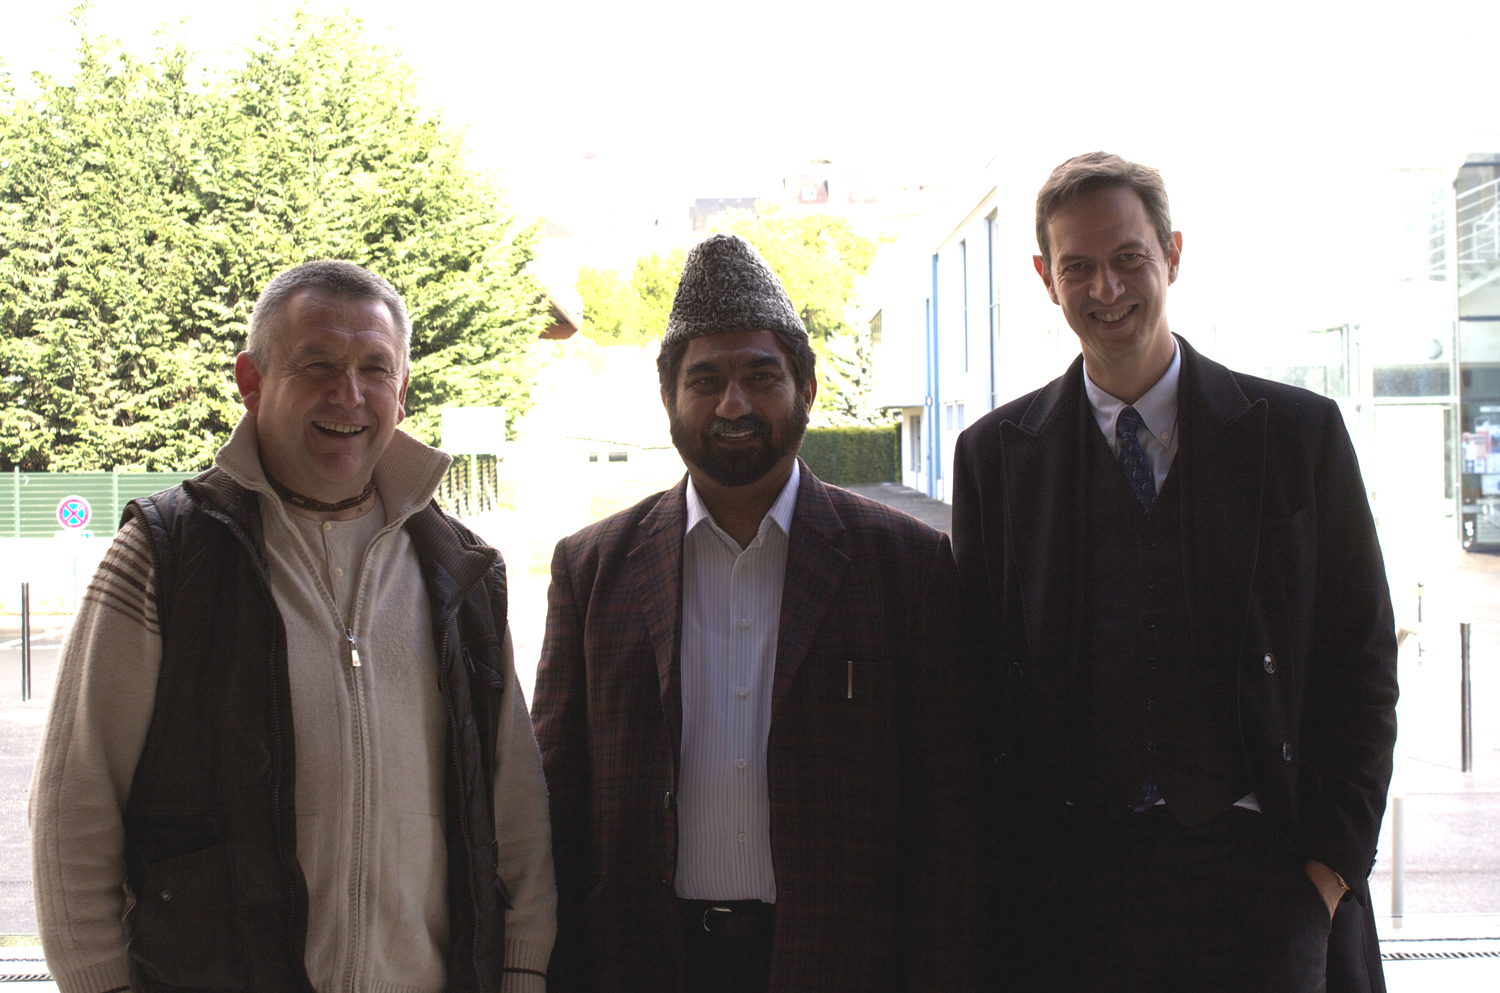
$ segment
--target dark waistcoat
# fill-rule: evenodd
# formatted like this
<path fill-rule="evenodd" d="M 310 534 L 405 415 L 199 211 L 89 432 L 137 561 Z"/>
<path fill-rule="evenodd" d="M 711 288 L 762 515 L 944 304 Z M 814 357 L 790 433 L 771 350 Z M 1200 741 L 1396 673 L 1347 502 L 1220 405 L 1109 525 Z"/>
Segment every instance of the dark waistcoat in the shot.
<path fill-rule="evenodd" d="M 270 590 L 257 497 L 216 468 L 175 488 L 132 503 L 124 515 L 144 523 L 153 541 L 163 656 L 152 718 L 125 812 L 125 871 L 135 902 L 129 923 L 133 989 L 144 991 L 199 989 L 312 993 L 303 963 L 308 923 L 307 886 L 296 856 L 295 761 L 285 630 Z M 447 990 L 469 993 L 498 990 L 502 979 L 505 896 L 497 878 L 491 791 L 505 612 L 505 579 L 494 554 L 429 505 L 406 521 L 432 601 L 440 686 L 448 716 L 445 787 L 450 932 Z"/>
<path fill-rule="evenodd" d="M 1142 509 L 1101 432 L 1092 431 L 1088 479 L 1089 517 L 1089 563 L 1085 573 L 1085 636 L 1074 691 L 1088 701 L 1075 712 L 1087 715 L 1087 726 L 1080 738 L 1071 793 L 1076 801 L 1107 808 L 1122 808 L 1136 797 L 1147 774 L 1153 776 L 1173 815 L 1184 824 L 1200 823 L 1250 791 L 1235 713 L 1233 672 L 1216 672 L 1194 662 L 1184 579 L 1179 455 L 1149 515 Z"/>

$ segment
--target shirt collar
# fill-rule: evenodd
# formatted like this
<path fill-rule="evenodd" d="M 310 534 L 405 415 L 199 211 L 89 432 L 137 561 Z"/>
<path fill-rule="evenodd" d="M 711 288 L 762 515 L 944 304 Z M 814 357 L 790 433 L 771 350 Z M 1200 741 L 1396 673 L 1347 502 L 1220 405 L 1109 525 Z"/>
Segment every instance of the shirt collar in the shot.
<path fill-rule="evenodd" d="M 1141 418 L 1148 431 L 1159 438 L 1164 434 L 1169 437 L 1175 426 L 1178 412 L 1178 386 L 1181 363 L 1181 351 L 1174 338 L 1174 356 L 1167 370 L 1155 384 L 1133 404 L 1129 405 L 1098 387 L 1085 372 L 1084 384 L 1087 397 L 1096 419 L 1106 438 L 1113 439 L 1115 435 L 1115 422 L 1120 412 L 1127 406 L 1133 406 Z"/>
<path fill-rule="evenodd" d="M 780 528 L 784 534 L 789 534 L 790 526 L 800 482 L 800 459 L 795 459 L 788 479 L 766 516 Z M 685 533 L 690 533 L 705 519 L 713 521 L 697 492 L 690 473 L 686 485 L 687 519 Z"/>

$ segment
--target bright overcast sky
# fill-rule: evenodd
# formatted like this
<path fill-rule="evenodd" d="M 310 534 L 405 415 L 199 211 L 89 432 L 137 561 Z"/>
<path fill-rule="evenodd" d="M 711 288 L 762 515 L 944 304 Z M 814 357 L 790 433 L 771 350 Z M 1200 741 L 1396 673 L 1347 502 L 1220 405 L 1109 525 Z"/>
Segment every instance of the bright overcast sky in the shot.
<path fill-rule="evenodd" d="M 752 196 L 759 176 L 803 159 L 824 156 L 878 177 L 962 182 L 997 154 L 1028 202 L 1050 165 L 1077 152 L 1101 147 L 1164 168 L 1188 246 L 1217 248 L 1239 259 L 1328 278 L 1309 253 L 1335 259 L 1356 254 L 1352 224 L 1362 207 L 1349 178 L 1376 166 L 1455 166 L 1465 151 L 1500 151 L 1500 112 L 1493 98 L 1494 51 L 1500 40 L 1500 2 L 1427 0 L 1391 7 L 1367 2 L 1155 3 L 881 3 L 799 0 L 736 4 L 548 0 L 477 3 L 350 0 L 345 6 L 364 20 L 373 38 L 399 49 L 415 68 L 427 100 L 468 133 L 476 164 L 496 168 L 523 203 L 565 195 L 567 178 L 586 152 L 610 163 L 646 197 Z M 144 51 L 157 25 L 189 17 L 183 36 L 211 61 L 249 40 L 257 24 L 289 4 L 192 3 L 187 0 L 97 0 L 89 17 L 95 29 Z M 7 6 L 0 52 L 17 78 L 34 69 L 65 71 L 74 36 L 65 15 L 74 0 L 20 0 Z"/>

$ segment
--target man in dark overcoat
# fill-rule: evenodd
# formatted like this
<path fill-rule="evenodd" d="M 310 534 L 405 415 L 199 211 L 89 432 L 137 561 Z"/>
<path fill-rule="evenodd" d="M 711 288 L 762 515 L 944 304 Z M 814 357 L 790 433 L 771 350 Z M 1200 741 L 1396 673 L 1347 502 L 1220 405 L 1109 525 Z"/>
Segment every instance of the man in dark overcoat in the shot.
<path fill-rule="evenodd" d="M 1351 441 L 1337 405 L 1309 391 L 1229 371 L 1169 332 L 1165 296 L 1178 274 L 1183 239 L 1172 228 L 1160 174 L 1114 156 L 1094 152 L 1059 165 L 1038 196 L 1036 270 L 1081 343 L 1082 355 L 1061 378 L 986 415 L 962 434 L 956 448 L 953 534 L 973 646 L 996 687 L 987 750 L 990 766 L 996 975 L 1028 989 L 1277 991 L 1384 989 L 1367 885 L 1392 766 L 1397 691 L 1392 613 L 1380 550 Z"/>
<path fill-rule="evenodd" d="M 800 318 L 764 259 L 736 235 L 716 235 L 689 254 L 658 359 L 662 399 L 688 473 L 681 483 L 558 543 L 533 714 L 549 787 L 559 892 L 559 929 L 548 989 L 696 993 L 965 991 L 975 982 L 970 952 L 975 934 L 974 681 L 965 666 L 956 620 L 957 582 L 948 537 L 899 512 L 819 481 L 797 455 L 816 390 L 813 351 Z"/>

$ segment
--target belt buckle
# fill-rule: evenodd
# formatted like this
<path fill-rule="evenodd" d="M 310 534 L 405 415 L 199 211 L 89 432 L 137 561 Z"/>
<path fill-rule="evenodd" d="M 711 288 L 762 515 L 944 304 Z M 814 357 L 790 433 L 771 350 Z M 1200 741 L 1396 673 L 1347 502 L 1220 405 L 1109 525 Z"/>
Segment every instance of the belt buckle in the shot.
<path fill-rule="evenodd" d="M 733 916 L 733 912 L 732 908 L 723 906 L 712 906 L 705 908 L 701 916 L 701 923 L 705 932 L 712 933 L 718 933 L 709 927 L 708 919 L 708 915 L 715 912 Z"/>

